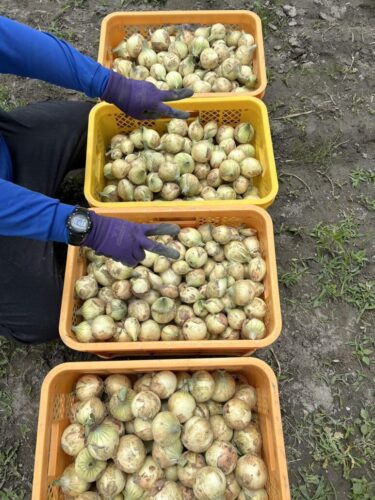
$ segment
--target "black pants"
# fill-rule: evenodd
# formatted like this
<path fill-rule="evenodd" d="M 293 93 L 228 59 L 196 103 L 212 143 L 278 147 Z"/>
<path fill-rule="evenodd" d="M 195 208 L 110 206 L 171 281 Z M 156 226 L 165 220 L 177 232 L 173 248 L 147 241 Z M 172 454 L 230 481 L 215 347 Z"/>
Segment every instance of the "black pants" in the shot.
<path fill-rule="evenodd" d="M 14 181 L 17 184 L 52 197 L 56 197 L 58 189 L 67 171 L 84 167 L 86 144 L 88 114 L 93 104 L 78 102 L 58 102 L 51 101 L 31 105 L 6 113 L 0 110 L 0 130 L 8 146 L 12 160 Z M 59 244 L 15 237 L 0 237 L 0 335 L 28 344 L 35 344 L 58 338 L 58 325 L 62 291 L 63 277 L 57 262 L 57 248 Z"/>

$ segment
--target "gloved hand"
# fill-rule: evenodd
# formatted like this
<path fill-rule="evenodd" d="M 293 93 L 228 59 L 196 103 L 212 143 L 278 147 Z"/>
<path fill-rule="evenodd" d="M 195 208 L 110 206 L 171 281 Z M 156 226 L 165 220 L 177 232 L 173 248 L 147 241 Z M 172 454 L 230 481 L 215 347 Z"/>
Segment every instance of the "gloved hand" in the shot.
<path fill-rule="evenodd" d="M 167 90 L 160 90 L 150 82 L 128 79 L 113 71 L 111 71 L 104 93 L 99 97 L 104 100 L 115 105 L 127 114 L 137 119 L 152 119 L 166 117 L 185 119 L 189 117 L 189 113 L 184 111 L 173 109 L 162 102 L 184 99 L 193 95 L 193 91 L 189 89 Z"/>
<path fill-rule="evenodd" d="M 144 249 L 175 260 L 179 258 L 179 252 L 175 250 L 148 238 L 148 236 L 157 235 L 177 235 L 180 230 L 180 226 L 173 224 L 140 224 L 115 218 L 97 215 L 94 211 L 90 211 L 92 223 L 92 229 L 82 244 L 91 248 L 98 253 L 122 262 L 129 266 L 134 266 L 145 258 L 145 254 Z"/>

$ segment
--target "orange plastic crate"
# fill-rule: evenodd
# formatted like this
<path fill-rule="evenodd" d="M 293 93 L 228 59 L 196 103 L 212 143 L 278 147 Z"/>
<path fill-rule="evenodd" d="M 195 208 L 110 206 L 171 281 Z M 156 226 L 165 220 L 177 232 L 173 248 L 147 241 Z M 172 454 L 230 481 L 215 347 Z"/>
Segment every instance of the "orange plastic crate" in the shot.
<path fill-rule="evenodd" d="M 178 211 L 181 205 L 187 206 L 192 210 L 196 210 L 203 206 L 222 207 L 245 207 L 250 204 L 267 208 L 273 203 L 278 191 L 278 181 L 267 109 L 263 102 L 253 97 L 240 96 L 219 98 L 215 96 L 211 99 L 202 98 L 188 99 L 171 103 L 174 107 L 191 113 L 190 121 L 199 116 L 202 125 L 211 120 L 216 120 L 219 125 L 229 125 L 234 126 L 243 121 L 251 122 L 255 130 L 254 144 L 256 157 L 263 166 L 263 174 L 253 179 L 253 183 L 259 189 L 259 198 L 232 200 L 225 200 L 171 201 L 157 200 L 150 202 L 102 202 L 99 193 L 103 190 L 105 183 L 103 168 L 106 161 L 105 152 L 110 143 L 111 138 L 116 134 L 123 133 L 127 134 L 138 127 L 144 126 L 157 130 L 160 134 L 165 132 L 169 119 L 148 120 L 141 122 L 121 112 L 117 107 L 104 103 L 96 105 L 91 111 L 89 117 L 86 164 L 84 188 L 85 197 L 91 206 L 116 209 L 123 206 L 126 210 L 148 207 L 150 211 L 156 211 L 163 207 L 172 207 Z"/>
<path fill-rule="evenodd" d="M 61 364 L 50 371 L 43 383 L 41 393 L 35 461 L 32 500 L 62 500 L 63 496 L 57 487 L 53 486 L 53 481 L 61 475 L 64 469 L 72 460 L 60 447 L 60 440 L 63 431 L 69 423 L 68 413 L 74 398 L 72 392 L 77 379 L 84 374 L 90 373 L 105 376 L 114 373 L 132 374 L 163 370 L 182 371 L 212 370 L 221 369 L 244 376 L 257 390 L 259 423 L 263 441 L 262 456 L 268 468 L 269 478 L 266 487 L 270 500 L 290 500 L 288 478 L 276 377 L 270 367 L 262 361 L 254 358 L 229 358 L 225 359 L 191 359 L 169 360 L 83 362 Z"/>
<path fill-rule="evenodd" d="M 258 82 L 256 88 L 244 94 L 260 98 L 264 96 L 267 83 L 262 24 L 260 18 L 253 12 L 246 10 L 207 10 L 183 11 L 133 12 L 114 12 L 103 19 L 101 26 L 98 62 L 106 67 L 111 68 L 114 57 L 112 51 L 121 41 L 135 33 L 140 33 L 147 37 L 150 31 L 169 25 L 184 25 L 187 29 L 190 24 L 196 27 L 221 23 L 231 29 L 242 30 L 252 35 L 257 45 L 253 61 L 253 68 Z M 208 93 L 196 94 L 197 97 L 226 97 L 235 95 L 237 93 L 225 92 L 223 93 Z"/>
<path fill-rule="evenodd" d="M 233 340 L 177 341 L 129 342 L 111 342 L 81 343 L 77 341 L 71 329 L 72 325 L 78 323 L 78 319 L 74 312 L 79 308 L 80 302 L 74 298 L 74 286 L 76 279 L 85 274 L 86 264 L 78 247 L 69 246 L 67 259 L 59 328 L 61 338 L 66 345 L 74 350 L 89 352 L 105 357 L 142 355 L 146 357 L 163 354 L 169 356 L 192 354 L 201 354 L 239 355 L 243 356 L 251 354 L 257 349 L 266 347 L 276 341 L 281 331 L 281 315 L 272 220 L 266 211 L 260 208 L 252 206 L 240 209 L 222 209 L 218 210 L 211 208 L 200 209 L 193 212 L 187 208 L 182 208 L 178 211 L 165 208 L 154 214 L 147 209 L 135 211 L 115 211 L 111 209 L 95 209 L 96 213 L 145 223 L 164 222 L 170 222 L 178 224 L 182 227 L 196 227 L 206 222 L 237 226 L 243 224 L 257 230 L 263 256 L 267 266 L 267 272 L 263 282 L 265 287 L 264 296 L 268 310 L 265 318 L 266 336 L 259 340 Z"/>

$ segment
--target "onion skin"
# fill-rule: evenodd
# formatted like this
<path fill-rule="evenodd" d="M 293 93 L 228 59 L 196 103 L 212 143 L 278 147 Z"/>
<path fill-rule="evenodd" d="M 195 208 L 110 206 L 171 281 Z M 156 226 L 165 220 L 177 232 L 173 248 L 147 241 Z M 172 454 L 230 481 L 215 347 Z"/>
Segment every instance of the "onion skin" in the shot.
<path fill-rule="evenodd" d="M 226 486 L 226 481 L 225 476 L 221 470 L 215 467 L 208 466 L 201 469 L 197 472 L 196 479 L 195 483 L 193 488 L 195 496 L 198 500 L 215 500 L 223 498 Z"/>
<path fill-rule="evenodd" d="M 205 454 L 206 461 L 208 465 L 219 468 L 225 475 L 230 474 L 234 471 L 236 466 L 237 460 L 237 452 L 235 447 L 230 442 L 219 440 L 215 440 Z"/>
<path fill-rule="evenodd" d="M 235 474 L 238 482 L 242 488 L 251 490 L 255 489 L 255 490 L 263 488 L 265 486 L 268 476 L 267 469 L 264 462 L 260 457 L 253 455 L 248 454 L 243 456 L 238 460 L 236 469 Z"/>
<path fill-rule="evenodd" d="M 142 466 L 146 458 L 146 452 L 142 441 L 135 435 L 130 434 L 124 436 L 120 438 L 119 446 L 114 461 L 117 467 L 125 473 L 132 474 L 138 471 Z"/>
<path fill-rule="evenodd" d="M 245 402 L 237 398 L 233 398 L 226 402 L 223 409 L 223 417 L 227 425 L 231 428 L 235 430 L 241 430 L 247 427 L 251 420 L 251 411 L 248 406 Z"/>

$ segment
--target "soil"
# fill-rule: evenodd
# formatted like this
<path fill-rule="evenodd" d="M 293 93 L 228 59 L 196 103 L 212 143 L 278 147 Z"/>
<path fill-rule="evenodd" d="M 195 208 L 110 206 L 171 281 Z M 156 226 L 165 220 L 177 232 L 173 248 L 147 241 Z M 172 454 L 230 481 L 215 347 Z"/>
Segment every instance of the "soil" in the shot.
<path fill-rule="evenodd" d="M 238 0 L 192 0 L 188 5 L 181 0 L 158 2 L 71 0 L 52 2 L 48 0 L 1 0 L 1 14 L 65 38 L 86 54 L 96 58 L 101 19 L 107 14 L 116 10 L 233 9 L 255 9 L 262 18 L 266 38 L 265 45 L 269 81 L 265 98 L 270 114 L 274 148 L 280 183 L 278 198 L 269 210 L 274 222 L 283 319 L 282 335 L 272 347 L 256 354 L 271 365 L 278 375 L 291 490 L 295 499 L 374 499 L 374 446 L 367 448 L 365 438 L 374 437 L 374 372 L 373 355 L 374 309 L 374 234 L 373 201 L 375 146 L 375 69 L 375 14 L 372 0 L 352 0 L 345 3 L 331 0 L 301 0 L 295 3 L 295 9 L 279 1 L 254 2 Z M 52 367 L 66 361 L 94 358 L 73 352 L 57 342 L 47 346 L 23 347 L 3 341 L 0 354 L 0 499 L 30 498 L 40 388 L 43 378 Z M 0 89 L 6 89 L 8 103 L 12 104 L 57 99 L 75 100 L 84 98 L 74 92 L 60 89 L 40 82 L 0 75 Z M 343 282 L 341 265 L 347 255 L 364 251 L 358 272 L 345 293 L 342 288 L 319 301 L 315 299 L 326 284 Z M 317 226 L 331 231 L 328 243 L 334 249 L 337 233 L 332 237 L 332 225 L 338 225 L 343 221 L 352 221 L 362 236 L 343 237 L 341 250 L 331 253 L 318 237 Z M 80 184 L 69 179 L 62 190 L 62 198 L 69 202 L 80 197 Z M 355 295 L 355 284 L 362 283 L 371 291 L 364 312 L 364 288 Z M 344 470 L 350 454 L 364 459 L 362 463 L 350 462 L 348 474 Z M 327 263 L 334 255 L 338 258 L 331 275 L 326 273 Z M 362 428 L 366 408 L 369 413 L 370 436 Z M 353 185 L 362 174 L 352 174 L 359 169 L 367 172 L 357 186 Z"/>

